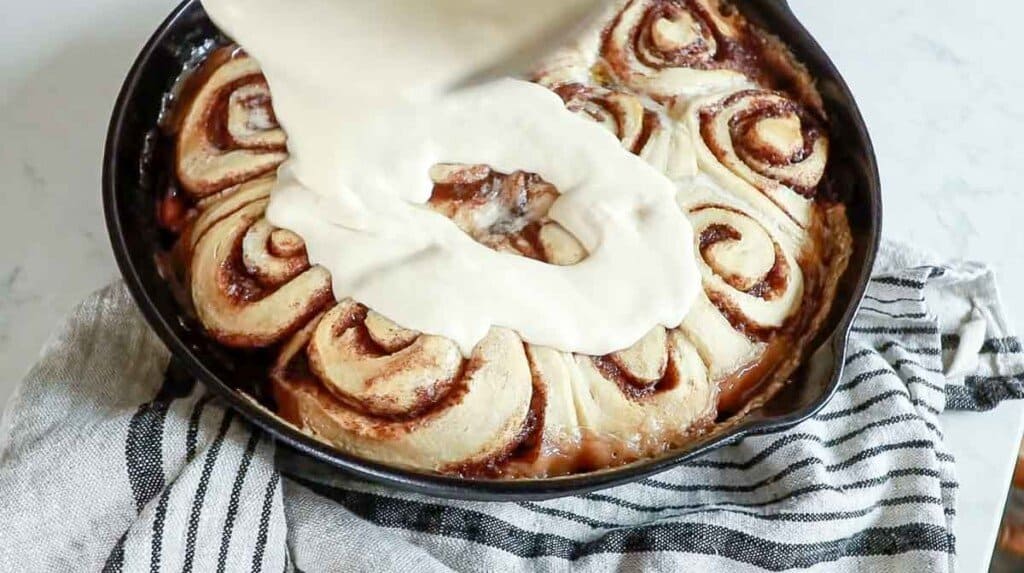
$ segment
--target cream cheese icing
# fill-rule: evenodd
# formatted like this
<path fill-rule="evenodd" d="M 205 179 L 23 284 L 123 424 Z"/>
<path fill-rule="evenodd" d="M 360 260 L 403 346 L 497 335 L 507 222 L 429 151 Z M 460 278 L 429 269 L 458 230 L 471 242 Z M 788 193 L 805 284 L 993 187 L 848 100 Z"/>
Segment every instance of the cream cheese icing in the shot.
<path fill-rule="evenodd" d="M 607 129 L 565 110 L 560 98 L 541 86 L 509 78 L 451 93 L 446 87 L 532 39 L 583 1 L 553 2 L 530 0 L 513 6 L 494 0 L 391 1 L 333 0 L 203 0 L 210 17 L 258 60 L 272 92 L 275 116 L 288 135 L 289 158 L 281 167 L 266 215 L 271 223 L 302 236 L 311 262 L 329 270 L 336 299 L 354 298 L 404 327 L 453 339 L 466 356 L 494 325 L 514 329 L 526 342 L 584 354 L 600 355 L 629 347 L 656 325 L 674 328 L 683 320 L 701 288 L 691 226 L 675 202 L 676 188 L 664 174 L 627 151 Z M 475 242 L 445 217 L 425 207 L 431 192 L 430 167 L 438 163 L 486 164 L 499 171 L 534 171 L 562 192 L 548 214 L 581 242 L 590 254 L 576 265 L 558 266 L 491 250 Z"/>

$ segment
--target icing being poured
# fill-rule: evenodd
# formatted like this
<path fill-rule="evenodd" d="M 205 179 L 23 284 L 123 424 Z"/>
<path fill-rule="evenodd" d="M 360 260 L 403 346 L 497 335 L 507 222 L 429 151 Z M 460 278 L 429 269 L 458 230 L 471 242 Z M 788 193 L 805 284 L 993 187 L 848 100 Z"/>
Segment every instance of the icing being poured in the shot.
<path fill-rule="evenodd" d="M 700 288 L 691 227 L 676 205 L 674 186 L 665 176 L 621 147 L 619 141 L 603 127 L 565 110 L 559 97 L 540 86 L 509 78 L 448 94 L 445 87 L 532 39 L 583 1 L 528 0 L 511 6 L 503 0 L 290 0 L 202 0 L 212 19 L 259 61 L 273 95 L 274 114 L 288 135 L 289 159 L 281 166 L 266 217 L 275 225 L 295 232 L 305 240 L 310 261 L 329 269 L 336 298 L 354 298 L 405 327 L 452 338 L 467 355 L 492 325 L 512 328 L 527 342 L 585 354 L 601 355 L 632 345 L 654 326 L 676 327 L 683 319 Z M 492 250 L 474 241 L 447 218 L 424 206 L 431 194 L 430 167 L 438 163 L 486 164 L 502 172 L 535 172 L 562 192 L 548 214 L 581 242 L 590 255 L 575 265 L 559 266 Z"/>

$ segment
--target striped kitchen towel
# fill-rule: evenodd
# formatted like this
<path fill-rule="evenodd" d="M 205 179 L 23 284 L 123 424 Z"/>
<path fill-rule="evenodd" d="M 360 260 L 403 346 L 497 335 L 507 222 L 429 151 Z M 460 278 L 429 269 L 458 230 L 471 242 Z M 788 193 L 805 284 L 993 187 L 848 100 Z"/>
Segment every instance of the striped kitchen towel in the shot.
<path fill-rule="evenodd" d="M 355 482 L 313 483 L 280 476 L 274 465 L 274 444 L 189 380 L 165 373 L 169 354 L 147 327 L 120 284 L 97 293 L 76 310 L 21 386 L 7 414 L 8 435 L 0 450 L 0 565 L 1 571 L 547 571 L 628 569 L 722 571 L 809 569 L 823 571 L 947 571 L 955 566 L 955 540 L 951 532 L 957 486 L 953 460 L 941 437 L 943 409 L 987 410 L 1004 399 L 1024 396 L 1024 356 L 1019 339 L 1009 336 L 990 271 L 977 264 L 924 265 L 902 248 L 888 247 L 856 322 L 838 395 L 816 416 L 787 432 L 750 437 L 652 478 L 592 494 L 543 502 L 495 503 L 446 501 Z"/>

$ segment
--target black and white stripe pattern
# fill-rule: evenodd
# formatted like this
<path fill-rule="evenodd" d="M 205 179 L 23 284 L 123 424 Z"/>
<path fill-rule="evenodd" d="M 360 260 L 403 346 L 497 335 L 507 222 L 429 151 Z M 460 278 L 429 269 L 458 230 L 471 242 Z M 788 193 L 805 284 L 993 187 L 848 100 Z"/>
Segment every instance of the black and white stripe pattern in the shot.
<path fill-rule="evenodd" d="M 273 443 L 174 372 L 161 378 L 159 368 L 168 358 L 134 313 L 121 287 L 109 289 L 78 311 L 91 321 L 88 329 L 72 322 L 63 338 L 25 383 L 23 412 L 14 421 L 0 467 L 0 513 L 20 520 L 15 539 L 0 545 L 0 569 L 85 568 L 113 571 L 307 571 L 343 570 L 406 571 L 488 570 L 517 571 L 606 570 L 613 567 L 667 570 L 949 570 L 956 547 L 951 528 L 957 484 L 941 431 L 941 413 L 948 408 L 982 410 L 1024 393 L 1024 351 L 1019 340 L 1007 334 L 994 296 L 978 296 L 965 305 L 931 305 L 933 297 L 955 291 L 963 299 L 965 281 L 979 281 L 974 269 L 920 267 L 874 277 L 854 327 L 839 393 L 816 417 L 787 432 L 751 437 L 647 480 L 591 494 L 543 502 L 488 503 L 439 500 L 355 482 L 318 483 L 282 478 L 273 467 Z M 68 514 L 66 531 L 49 543 L 30 543 L 23 532 Z M 970 339 L 976 359 L 970 371 L 949 378 L 944 374 Z M 55 383 L 73 374 L 94 385 L 83 399 L 68 399 L 69 386 Z M 961 330 L 969 317 L 985 317 L 984 337 Z M 90 347 L 86 361 L 60 349 Z M 56 508 L 26 501 L 27 497 L 55 500 Z M 119 395 L 130 381 L 137 386 L 131 399 Z M 141 358 L 124 367 L 125 354 Z M 946 309 L 960 309 L 957 316 L 943 316 Z"/>

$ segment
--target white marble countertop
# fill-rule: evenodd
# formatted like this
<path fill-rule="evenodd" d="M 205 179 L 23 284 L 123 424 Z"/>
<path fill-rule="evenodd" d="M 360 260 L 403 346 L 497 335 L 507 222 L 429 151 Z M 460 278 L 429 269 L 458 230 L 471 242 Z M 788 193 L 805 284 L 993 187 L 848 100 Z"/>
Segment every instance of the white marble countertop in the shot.
<path fill-rule="evenodd" d="M 1020 265 L 1024 244 L 1024 198 L 1018 188 L 1024 173 L 1024 109 L 1018 104 L 1024 85 L 1017 53 L 1005 40 L 1018 35 L 1024 4 L 1005 0 L 983 4 L 950 0 L 847 0 L 841 1 L 791 0 L 795 11 L 834 59 L 860 103 L 877 149 L 885 198 L 885 235 L 929 247 L 950 257 L 983 260 L 997 268 L 1011 324 L 1024 331 L 1024 265 Z M 4 402 L 61 316 L 90 291 L 118 277 L 103 224 L 99 186 L 102 149 L 109 112 L 122 79 L 140 46 L 177 0 L 94 0 L 84 3 L 21 2 L 11 6 L 0 24 L 0 181 L 3 197 L 0 210 L 0 405 Z M 961 571 L 985 571 L 1022 428 L 1023 404 L 1007 404 L 986 415 L 944 415 L 943 424 L 957 458 L 960 482 L 957 533 Z"/>

